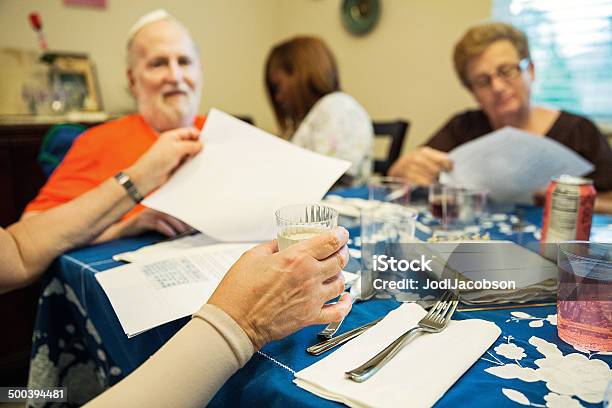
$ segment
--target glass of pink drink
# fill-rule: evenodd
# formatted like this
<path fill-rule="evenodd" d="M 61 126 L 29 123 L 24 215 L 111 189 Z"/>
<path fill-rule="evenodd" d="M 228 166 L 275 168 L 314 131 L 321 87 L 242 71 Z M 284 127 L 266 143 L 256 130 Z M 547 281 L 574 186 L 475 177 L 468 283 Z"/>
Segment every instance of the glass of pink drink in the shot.
<path fill-rule="evenodd" d="M 575 346 L 593 351 L 612 351 L 612 244 L 581 241 L 571 241 L 559 244 L 558 259 L 558 275 L 559 281 L 557 301 L 557 317 L 558 335 L 564 341 Z"/>

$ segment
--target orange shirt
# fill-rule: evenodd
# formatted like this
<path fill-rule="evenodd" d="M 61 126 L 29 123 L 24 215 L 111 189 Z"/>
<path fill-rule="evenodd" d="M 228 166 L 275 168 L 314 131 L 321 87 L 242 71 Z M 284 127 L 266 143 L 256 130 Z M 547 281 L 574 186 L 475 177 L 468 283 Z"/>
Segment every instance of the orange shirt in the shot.
<path fill-rule="evenodd" d="M 51 175 L 34 200 L 29 203 L 24 212 L 45 210 L 59 205 L 69 201 L 97 186 L 120 171 L 129 167 L 157 141 L 158 134 L 144 121 L 142 115 L 132 114 L 89 129 L 78 137 L 63 160 Z M 144 207 L 139 204 L 123 218 L 128 218 L 140 212 Z M 205 121 L 205 117 L 197 116 L 194 125 L 201 130 Z"/>

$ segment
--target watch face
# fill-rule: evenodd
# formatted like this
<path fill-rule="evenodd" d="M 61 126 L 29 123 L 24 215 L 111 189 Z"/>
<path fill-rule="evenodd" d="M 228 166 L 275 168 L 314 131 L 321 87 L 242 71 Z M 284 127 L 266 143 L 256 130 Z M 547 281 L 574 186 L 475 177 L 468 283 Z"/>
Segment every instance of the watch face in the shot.
<path fill-rule="evenodd" d="M 367 33 L 373 29 L 379 19 L 381 7 L 379 0 L 343 0 L 341 8 L 341 15 L 343 23 L 347 30 L 353 34 L 362 35 Z"/>

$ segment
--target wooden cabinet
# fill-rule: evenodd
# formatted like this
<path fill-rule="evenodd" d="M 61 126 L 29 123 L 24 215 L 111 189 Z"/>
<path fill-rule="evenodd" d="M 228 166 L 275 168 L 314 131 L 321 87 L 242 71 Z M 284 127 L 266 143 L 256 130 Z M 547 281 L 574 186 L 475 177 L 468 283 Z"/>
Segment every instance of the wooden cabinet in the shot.
<path fill-rule="evenodd" d="M 28 202 L 34 198 L 46 180 L 38 164 L 37 157 L 45 133 L 56 123 L 66 121 L 59 118 L 42 123 L 38 117 L 33 124 L 22 119 L 18 121 L 8 121 L 0 118 L 0 226 L 5 227 L 17 221 Z M 32 333 L 40 289 L 37 283 L 26 288 L 14 291 L 0 296 L 0 331 L 4 334 L 0 335 L 0 386 L 26 386 L 27 380 Z M 89 127 L 100 122 L 83 123 Z"/>
<path fill-rule="evenodd" d="M 26 204 L 34 198 L 45 180 L 44 176 L 37 162 L 37 156 L 44 134 L 53 124 L 42 124 L 28 125 L 21 124 L 17 125 L 0 125 L 0 198 L 0 226 L 5 227 L 17 221 Z"/>
<path fill-rule="evenodd" d="M 47 132 L 54 124 L 72 122 L 63 117 L 53 117 L 43 118 L 32 117 L 28 121 L 27 117 L 13 118 L 0 116 L 0 226 L 5 227 L 18 220 L 27 203 L 33 199 L 45 181 L 45 177 L 37 162 L 37 158 L 42 141 Z M 101 123 L 101 120 L 89 121 L 75 121 L 89 127 Z"/>

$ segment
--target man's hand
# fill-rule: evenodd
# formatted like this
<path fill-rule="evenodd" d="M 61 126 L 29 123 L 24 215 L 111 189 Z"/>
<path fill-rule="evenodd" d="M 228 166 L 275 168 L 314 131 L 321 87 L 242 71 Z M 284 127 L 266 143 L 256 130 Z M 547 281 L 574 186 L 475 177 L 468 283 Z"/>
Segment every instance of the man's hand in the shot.
<path fill-rule="evenodd" d="M 122 238 L 131 236 L 135 236 L 147 231 L 156 231 L 168 237 L 173 237 L 179 234 L 189 231 L 192 227 L 169 215 L 146 207 L 144 210 L 133 217 L 117 224 L 117 235 L 113 238 Z"/>
<path fill-rule="evenodd" d="M 279 252 L 276 240 L 262 244 L 245 253 L 227 273 L 211 297 L 208 302 L 222 309 L 240 325 L 251 340 L 256 350 L 270 341 L 282 338 L 305 326 L 340 321 L 351 309 L 350 295 L 345 295 L 334 305 L 324 305 L 344 291 L 344 280 L 341 271 L 348 261 L 348 250 L 346 246 L 349 234 L 344 228 L 338 227 L 332 231 L 299 243 Z"/>
<path fill-rule="evenodd" d="M 403 178 L 412 183 L 418 185 L 427 186 L 436 182 L 440 171 L 448 171 L 452 170 L 453 164 L 447 153 L 427 147 L 421 147 L 416 150 L 409 152 L 398 159 L 391 167 L 389 171 L 390 176 Z"/>
<path fill-rule="evenodd" d="M 189 128 L 180 128 L 165 132 L 160 135 L 158 140 L 135 164 L 125 171 L 129 175 L 139 192 L 144 196 L 154 189 L 166 182 L 171 175 L 184 161 L 200 152 L 203 146 L 199 141 L 199 135 L 200 131 L 195 128 L 191 127 Z"/>

